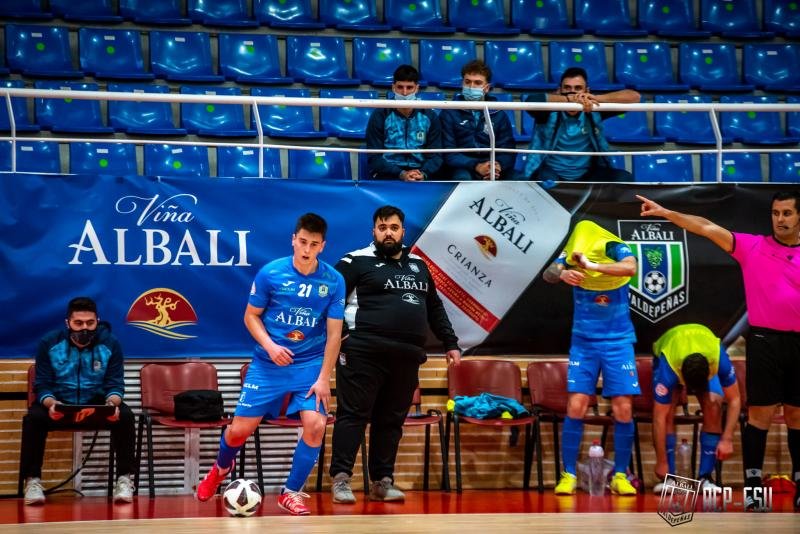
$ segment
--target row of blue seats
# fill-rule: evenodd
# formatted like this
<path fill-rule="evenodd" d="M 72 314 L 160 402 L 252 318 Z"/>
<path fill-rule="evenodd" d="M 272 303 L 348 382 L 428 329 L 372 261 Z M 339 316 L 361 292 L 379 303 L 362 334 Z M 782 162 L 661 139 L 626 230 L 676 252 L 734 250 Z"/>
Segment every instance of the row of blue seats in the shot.
<path fill-rule="evenodd" d="M 133 144 L 78 142 L 69 144 L 69 172 L 79 174 L 138 175 L 136 149 Z M 205 146 L 158 144 L 144 145 L 143 171 L 145 175 L 201 177 L 210 176 L 209 151 Z M 350 153 L 320 149 L 288 150 L 288 177 L 308 179 L 353 179 Z M 634 180 L 653 182 L 690 182 L 695 180 L 692 155 L 651 153 L 631 156 Z M 61 173 L 60 144 L 54 141 L 21 141 L 17 142 L 17 168 L 18 172 Z M 258 176 L 258 149 L 231 145 L 216 148 L 216 176 L 243 177 Z M 750 152 L 723 154 L 721 167 L 723 181 L 746 182 L 762 182 L 761 154 Z M 769 181 L 800 183 L 800 152 L 769 153 Z M 263 175 L 269 177 L 284 177 L 278 148 L 263 149 Z M 716 181 L 716 154 L 702 154 L 700 164 L 702 181 Z M 11 141 L 0 142 L 0 171 L 11 171 Z M 358 178 L 366 179 L 366 154 L 358 154 Z M 525 155 L 518 155 L 516 168 L 520 171 L 524 168 Z M 614 156 L 613 163 L 620 168 L 624 168 L 624 158 Z"/>
<path fill-rule="evenodd" d="M 218 37 L 218 65 L 213 64 L 211 34 L 204 32 L 149 31 L 150 71 L 145 70 L 140 31 L 81 27 L 78 32 L 78 59 L 81 70 L 74 70 L 68 27 L 7 24 L 5 33 L 7 63 L 11 71 L 28 77 L 81 78 L 86 75 L 101 79 L 147 80 L 157 77 L 172 81 L 205 82 L 231 81 L 254 84 L 291 84 L 298 81 L 308 85 L 349 86 L 368 84 L 379 87 L 391 85 L 393 72 L 399 64 L 414 64 L 410 39 L 356 37 L 352 44 L 352 78 L 347 60 L 346 41 L 340 36 L 286 36 L 285 77 L 281 71 L 277 38 L 269 34 L 221 33 Z M 800 92 L 800 43 L 745 44 L 740 70 L 735 43 L 681 43 L 678 48 L 677 82 L 669 43 L 661 42 L 614 42 L 613 82 L 609 76 L 605 43 L 596 41 L 552 41 L 547 44 L 549 81 L 545 76 L 541 41 L 490 41 L 483 43 L 483 57 L 493 72 L 493 84 L 509 90 L 534 90 L 553 89 L 566 67 L 580 66 L 586 69 L 592 90 L 614 90 L 626 87 L 644 91 L 687 91 L 690 87 L 705 91 L 751 91 L 757 88 L 768 91 Z M 461 87 L 461 66 L 479 56 L 475 40 L 447 39 L 421 39 L 418 48 L 418 65 L 424 84 L 446 88 Z"/>
<path fill-rule="evenodd" d="M 218 137 L 254 137 L 258 134 L 255 114 L 250 112 L 250 126 L 245 125 L 245 105 L 229 104 L 180 103 L 180 128 L 174 124 L 171 103 L 108 100 L 108 121 L 104 120 L 99 100 L 35 98 L 36 123 L 31 121 L 25 100 L 16 96 L 11 100 L 16 130 L 33 132 L 43 129 L 59 133 L 91 133 L 110 134 L 117 132 L 133 135 L 195 135 Z M 259 119 L 266 136 L 288 138 L 326 138 L 363 139 L 372 108 L 350 107 L 320 107 L 318 128 L 311 106 L 259 106 Z M 715 144 L 715 137 L 708 113 L 698 112 L 653 112 L 652 129 L 646 112 L 626 112 L 605 121 L 605 135 L 612 143 L 631 144 L 662 144 L 667 141 L 682 144 Z M 800 141 L 800 112 L 779 113 L 750 111 L 720 113 L 721 131 L 724 143 L 738 142 L 760 145 L 794 144 Z M 518 142 L 528 141 L 534 130 L 534 122 L 528 113 L 507 110 Z M 253 87 L 250 96 L 309 98 L 308 89 Z M 319 92 L 321 98 L 350 99 L 379 99 L 378 91 L 325 89 Z M 111 83 L 106 88 L 111 92 L 169 93 L 169 87 L 161 85 Z M 222 95 L 242 95 L 241 88 L 235 87 L 182 86 L 181 94 Z M 666 94 L 654 96 L 655 103 L 712 103 L 711 95 Z M 36 89 L 99 90 L 97 83 L 37 81 Z M 779 103 L 776 96 L 725 95 L 720 98 L 720 103 Z M 0 131 L 10 131 L 11 126 L 6 106 L 0 106 Z M 444 101 L 444 93 L 424 91 L 417 94 L 427 100 Z M 0 81 L 0 87 L 24 87 L 22 80 Z M 511 93 L 494 93 L 500 101 L 513 101 Z M 790 96 L 785 100 L 791 104 L 800 103 L 800 97 Z"/>
<path fill-rule="evenodd" d="M 800 13 L 794 0 L 763 0 L 762 22 L 759 18 L 758 0 L 699 0 L 699 29 L 692 0 L 638 0 L 635 24 L 630 12 L 629 0 L 573 0 L 568 7 L 568 0 L 511 0 L 508 17 L 502 0 L 447 0 L 447 21 L 443 16 L 439 0 L 383 0 L 383 18 L 379 17 L 376 0 L 318 0 L 318 13 L 313 12 L 310 0 L 251 0 L 202 0 L 188 0 L 184 11 L 184 0 L 119 0 L 119 13 L 115 10 L 113 0 L 49 0 L 50 12 L 43 11 L 41 0 L 5 0 L 0 6 L 0 16 L 47 19 L 54 15 L 69 20 L 117 23 L 125 19 L 148 25 L 186 25 L 197 23 L 214 26 L 251 27 L 266 25 L 276 28 L 318 30 L 329 27 L 344 31 L 371 32 L 387 32 L 393 29 L 407 32 L 445 34 L 460 31 L 477 34 L 514 35 L 524 32 L 540 35 L 575 36 L 585 33 L 615 37 L 636 37 L 650 34 L 689 38 L 703 38 L 716 34 L 735 39 L 766 39 L 776 34 L 800 38 Z"/>

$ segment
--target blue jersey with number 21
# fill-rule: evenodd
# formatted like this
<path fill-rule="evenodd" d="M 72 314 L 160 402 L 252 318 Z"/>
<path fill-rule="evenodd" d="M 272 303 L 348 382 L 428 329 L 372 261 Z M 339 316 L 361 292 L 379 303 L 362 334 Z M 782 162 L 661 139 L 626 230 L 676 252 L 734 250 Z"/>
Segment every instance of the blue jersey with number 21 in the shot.
<path fill-rule="evenodd" d="M 344 314 L 345 284 L 342 275 L 326 262 L 319 261 L 316 271 L 308 275 L 303 275 L 294 268 L 291 256 L 272 261 L 260 269 L 253 281 L 248 303 L 256 308 L 265 308 L 261 318 L 272 341 L 286 347 L 294 353 L 294 364 L 308 363 L 323 357 L 326 340 L 327 318 L 342 319 Z M 257 344 L 254 351 L 256 357 L 274 365 L 264 348 Z"/>

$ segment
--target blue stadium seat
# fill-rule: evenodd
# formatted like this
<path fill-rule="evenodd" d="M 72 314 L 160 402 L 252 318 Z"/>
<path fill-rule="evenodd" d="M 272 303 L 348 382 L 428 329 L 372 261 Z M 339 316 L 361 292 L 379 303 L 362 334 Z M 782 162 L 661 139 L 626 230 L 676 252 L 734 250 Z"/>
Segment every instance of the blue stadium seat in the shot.
<path fill-rule="evenodd" d="M 312 108 L 310 106 L 258 105 L 261 125 L 266 134 L 273 137 L 306 138 L 324 138 L 328 136 L 327 132 L 316 129 Z M 253 87 L 251 91 L 251 96 L 256 96 L 290 98 L 307 98 L 311 95 L 307 89 L 275 88 L 267 88 Z M 251 128 L 257 128 L 255 114 L 251 112 Z"/>
<path fill-rule="evenodd" d="M 455 33 L 455 28 L 444 24 L 440 6 L 439 0 L 384 0 L 384 14 L 386 22 L 393 28 L 408 33 L 443 34 L 450 34 Z"/>
<path fill-rule="evenodd" d="M 208 150 L 205 146 L 176 145 L 164 144 L 145 144 L 144 149 L 144 174 L 148 176 L 173 176 L 196 177 L 210 177 Z"/>
<path fill-rule="evenodd" d="M 574 14 L 576 26 L 594 35 L 608 37 L 621 37 L 626 38 L 647 36 L 647 30 L 634 28 L 629 9 L 628 0 L 606 0 L 602 1 L 592 0 L 574 0 Z"/>
<path fill-rule="evenodd" d="M 461 68 L 468 62 L 477 58 L 475 41 L 469 40 L 439 39 L 441 40 L 420 39 L 419 44 L 419 65 L 420 77 L 427 83 L 438 87 L 451 88 L 462 88 Z"/>
<path fill-rule="evenodd" d="M 263 175 L 259 175 L 258 162 L 258 148 L 226 145 L 217 147 L 217 177 L 267 177 L 282 178 L 280 155 L 280 150 L 275 148 L 263 148 L 263 157 L 262 161 Z"/>
<path fill-rule="evenodd" d="M 377 8 L 375 0 L 318 0 L 320 21 L 330 27 L 334 27 L 341 31 L 372 32 L 387 32 L 391 30 L 391 26 L 381 22 L 377 14 Z"/>
<path fill-rule="evenodd" d="M 691 154 L 655 154 L 637 155 L 632 156 L 633 164 L 633 172 L 634 180 L 638 182 L 694 182 L 694 174 Z"/>
<path fill-rule="evenodd" d="M 113 133 L 114 129 L 108 126 L 104 126 L 101 114 L 100 104 L 98 100 L 75 99 L 69 98 L 35 98 L 36 121 L 44 129 L 56 132 L 97 133 Z M 56 90 L 87 91 L 98 91 L 98 84 L 92 83 L 53 81 L 36 81 L 35 89 Z"/>
<path fill-rule="evenodd" d="M 349 180 L 353 179 L 349 152 L 329 151 L 315 149 L 311 150 L 288 150 L 288 178 L 303 179 L 328 179 Z"/>
<path fill-rule="evenodd" d="M 667 141 L 690 145 L 716 145 L 712 124 L 708 112 L 674 111 L 656 111 L 654 119 L 654 134 L 666 137 Z M 674 95 L 655 95 L 654 103 L 712 103 L 711 95 L 698 95 L 676 94 Z M 723 143 L 727 144 L 733 141 L 723 136 Z"/>
<path fill-rule="evenodd" d="M 789 112 L 786 114 L 787 118 L 787 134 L 794 136 L 800 136 L 800 112 Z M 788 103 L 795 104 L 800 103 L 800 97 L 790 96 L 786 99 Z"/>
<path fill-rule="evenodd" d="M 444 93 L 439 91 L 419 91 L 416 96 L 418 100 L 433 101 L 444 101 L 445 97 Z M 391 91 L 387 91 L 387 99 L 393 99 L 394 95 Z M 432 109 L 438 115 L 442 109 L 437 108 Z"/>
<path fill-rule="evenodd" d="M 32 19 L 49 20 L 53 18 L 53 13 L 42 11 L 42 4 L 41 0 L 5 0 L 0 3 L 0 17 L 27 19 Z"/>
<path fill-rule="evenodd" d="M 555 88 L 557 84 L 547 82 L 545 77 L 541 45 L 540 41 L 485 41 L 484 46 L 484 56 L 486 64 L 492 71 L 492 85 L 509 90 L 550 90 Z"/>
<path fill-rule="evenodd" d="M 447 0 L 449 24 L 466 33 L 482 35 L 502 35 L 511 36 L 520 34 L 519 28 L 507 26 L 505 21 L 504 4 L 503 0 Z"/>
<path fill-rule="evenodd" d="M 609 155 L 605 156 L 609 163 L 612 168 L 624 170 L 628 170 L 626 165 L 625 156 L 615 155 Z"/>
<path fill-rule="evenodd" d="M 368 180 L 372 177 L 369 176 L 369 162 L 368 164 L 369 153 L 359 152 L 357 158 L 357 179 L 360 181 Z M 366 145 L 361 145 L 360 148 L 366 148 Z"/>
<path fill-rule="evenodd" d="M 610 82 L 606 60 L 604 43 L 588 41 L 562 42 L 553 41 L 549 42 L 549 67 L 550 79 L 556 82 L 561 79 L 561 75 L 568 67 L 581 67 L 585 69 L 589 78 L 587 82 L 591 91 L 610 91 L 623 89 L 624 85 Z"/>
<path fill-rule="evenodd" d="M 326 85 L 343 86 L 360 85 L 360 80 L 349 77 L 344 41 L 342 37 L 320 36 L 288 36 L 286 46 L 286 69 L 287 75 L 299 81 L 309 85 Z"/>
<path fill-rule="evenodd" d="M 662 136 L 655 136 L 651 133 L 646 112 L 628 111 L 607 119 L 603 121 L 604 133 L 608 141 L 613 143 L 628 144 L 661 144 L 665 142 L 666 138 Z"/>
<path fill-rule="evenodd" d="M 668 43 L 662 42 L 635 42 L 631 43 L 617 42 L 614 45 L 614 65 L 615 81 L 623 84 L 627 87 L 642 91 L 658 91 L 662 92 L 679 91 L 689 91 L 688 85 L 675 83 L 670 47 Z"/>
<path fill-rule="evenodd" d="M 23 132 L 36 132 L 40 130 L 39 126 L 32 123 L 25 98 L 13 97 L 11 101 L 12 110 L 16 131 Z M 11 124 L 7 107 L 3 101 L 0 105 L 0 131 L 11 131 Z M 0 88 L 25 88 L 25 82 L 21 80 L 5 80 L 0 82 Z"/>
<path fill-rule="evenodd" d="M 245 127 L 244 118 L 244 107 L 240 104 L 196 103 L 180 103 L 181 115 L 181 125 L 190 133 L 203 136 L 220 137 L 252 137 L 258 133 L 254 130 L 249 130 Z M 222 87 L 182 86 L 180 90 L 181 94 L 230 95 L 242 95 L 241 89 L 237 87 Z"/>
<path fill-rule="evenodd" d="M 248 0 L 188 0 L 188 13 L 189 17 L 194 23 L 209 26 L 236 27 L 239 28 L 258 27 L 258 21 L 250 17 L 248 11 Z"/>
<path fill-rule="evenodd" d="M 138 174 L 135 145 L 127 143 L 108 143 L 74 142 L 69 144 L 69 172 L 75 174 L 93 174 L 121 176 Z"/>
<path fill-rule="evenodd" d="M 700 22 L 701 28 L 716 34 L 720 34 L 723 38 L 733 40 L 740 39 L 770 39 L 775 35 L 771 32 L 760 32 L 759 22 L 755 0 L 700 0 Z"/>
<path fill-rule="evenodd" d="M 123 21 L 122 17 L 116 14 L 112 0 L 49 0 L 49 5 L 53 14 L 70 21 L 113 23 L 118 23 Z"/>
<path fill-rule="evenodd" d="M 186 135 L 187 131 L 182 128 L 177 128 L 174 123 L 171 104 L 167 102 L 153 102 L 121 101 L 110 100 L 108 103 L 109 123 L 116 131 L 136 135 Z M 165 94 L 170 92 L 169 86 L 163 85 L 131 84 L 109 83 L 107 87 L 108 91 L 115 92 L 159 93 Z"/>
<path fill-rule="evenodd" d="M 321 128 L 336 137 L 348 139 L 364 139 L 366 127 L 374 108 L 350 107 L 320 107 Z M 320 98 L 332 98 L 344 100 L 349 99 L 371 99 L 376 100 L 380 97 L 377 91 L 334 89 L 322 89 L 320 93 Z"/>
<path fill-rule="evenodd" d="M 637 0 L 637 10 L 639 26 L 652 34 L 664 37 L 677 38 L 691 38 L 695 39 L 710 38 L 711 31 L 699 30 L 696 23 L 693 0 Z"/>
<path fill-rule="evenodd" d="M 189 32 L 151 31 L 149 35 L 150 49 L 151 71 L 158 77 L 173 81 L 206 82 L 214 83 L 225 81 L 223 76 L 215 75 L 213 71 L 211 47 L 209 34 L 204 32 Z"/>
<path fill-rule="evenodd" d="M 28 77 L 79 78 L 83 78 L 83 73 L 73 69 L 68 28 L 56 26 L 45 26 L 8 24 L 4 27 L 5 39 L 5 47 L 8 66 L 12 72 L 16 72 Z"/>
<path fill-rule="evenodd" d="M 119 7 L 120 13 L 125 19 L 132 20 L 139 24 L 148 25 L 189 25 L 193 22 L 183 14 L 183 0 L 119 0 Z"/>
<path fill-rule="evenodd" d="M 517 142 L 527 142 L 531 140 L 531 135 L 522 132 L 518 127 L 517 114 L 517 110 L 505 110 L 506 113 L 512 125 L 513 129 L 514 140 Z M 509 102 L 514 101 L 512 93 L 504 93 L 493 92 L 492 94 L 498 101 Z"/>
<path fill-rule="evenodd" d="M 582 29 L 570 26 L 566 4 L 566 0 L 511 0 L 511 25 L 536 36 L 563 37 L 580 36 L 584 33 Z"/>
<path fill-rule="evenodd" d="M 754 110 L 749 111 L 721 112 L 720 124 L 723 136 L 729 137 L 738 142 L 757 145 L 774 145 L 795 144 L 800 142 L 800 137 L 787 136 L 783 127 L 781 114 L 777 112 L 766 112 Z M 721 96 L 720 103 L 755 103 L 762 104 L 777 103 L 777 97 L 771 96 L 726 96 Z"/>
<path fill-rule="evenodd" d="M 392 85 L 394 72 L 399 65 L 412 63 L 411 52 L 411 47 L 409 39 L 391 38 L 368 38 L 356 37 L 353 41 L 353 63 L 354 77 L 367 84 L 378 87 L 384 87 Z"/>
<path fill-rule="evenodd" d="M 772 31 L 787 38 L 800 39 L 800 4 L 795 0 L 763 0 L 763 24 L 765 30 Z"/>
<path fill-rule="evenodd" d="M 79 57 L 82 70 L 87 74 L 99 79 L 114 79 L 149 80 L 155 78 L 152 73 L 145 72 L 140 35 L 138 30 L 126 30 L 91 28 L 84 27 L 79 29 Z"/>
<path fill-rule="evenodd" d="M 761 157 L 759 153 L 747 152 L 741 153 L 722 153 L 722 182 L 763 182 L 761 163 Z M 703 182 L 716 182 L 716 176 L 717 154 L 701 154 L 701 177 Z"/>
<path fill-rule="evenodd" d="M 260 22 L 274 28 L 320 30 L 325 28 L 324 23 L 317 21 L 311 7 L 310 0 L 254 0 L 253 10 L 256 19 Z"/>
<path fill-rule="evenodd" d="M 790 153 L 779 153 L 773 152 L 769 154 L 769 182 L 777 182 L 800 183 L 800 153 L 796 152 Z"/>
<path fill-rule="evenodd" d="M 31 141 L 23 139 L 18 139 L 16 145 L 16 171 L 34 173 L 61 173 L 60 148 L 58 142 L 44 141 Z M 12 141 L 1 141 L 0 146 L 0 171 L 12 171 L 11 151 Z"/>
<path fill-rule="evenodd" d="M 797 67 L 800 63 L 800 44 L 769 43 L 767 44 L 748 44 L 744 46 L 743 55 L 743 67 L 744 81 L 766 91 L 785 92 L 800 92 L 800 71 Z"/>
<path fill-rule="evenodd" d="M 702 91 L 737 92 L 744 92 L 751 91 L 755 88 L 749 84 L 743 84 L 738 68 L 735 43 L 681 43 L 679 47 L 679 75 L 680 81 Z"/>
<path fill-rule="evenodd" d="M 222 33 L 218 35 L 219 55 L 219 71 L 227 79 L 242 83 L 271 85 L 276 84 L 291 84 L 294 80 L 289 77 L 282 76 L 278 56 L 278 46 L 275 36 L 263 34 Z"/>

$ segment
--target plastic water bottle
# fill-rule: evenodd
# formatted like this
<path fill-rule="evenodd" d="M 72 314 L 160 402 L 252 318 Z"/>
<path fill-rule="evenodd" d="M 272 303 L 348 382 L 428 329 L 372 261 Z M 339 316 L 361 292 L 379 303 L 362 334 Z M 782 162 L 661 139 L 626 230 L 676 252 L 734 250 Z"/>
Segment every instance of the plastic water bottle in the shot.
<path fill-rule="evenodd" d="M 683 439 L 680 445 L 676 449 L 676 465 L 677 475 L 684 477 L 691 477 L 691 446 L 686 439 Z"/>
<path fill-rule="evenodd" d="M 589 450 L 589 472 L 590 476 L 589 487 L 590 496 L 602 496 L 605 494 L 606 480 L 605 472 L 604 451 L 598 440 L 594 440 Z"/>

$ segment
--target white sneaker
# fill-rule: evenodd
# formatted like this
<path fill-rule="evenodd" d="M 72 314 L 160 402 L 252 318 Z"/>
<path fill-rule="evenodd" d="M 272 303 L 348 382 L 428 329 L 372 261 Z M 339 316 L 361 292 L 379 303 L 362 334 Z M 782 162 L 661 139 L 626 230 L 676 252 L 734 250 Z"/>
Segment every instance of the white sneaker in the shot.
<path fill-rule="evenodd" d="M 40 505 L 45 503 L 45 496 L 43 487 L 40 478 L 33 477 L 26 480 L 24 496 L 24 501 L 26 505 Z"/>
<path fill-rule="evenodd" d="M 663 491 L 664 487 L 664 483 L 663 481 L 656 483 L 653 489 L 653 493 L 656 494 L 661 494 Z"/>
<path fill-rule="evenodd" d="M 700 490 L 701 492 L 707 489 L 715 494 L 721 492 L 721 487 L 717 485 L 709 479 L 701 476 L 700 483 Z"/>
<path fill-rule="evenodd" d="M 129 476 L 121 475 L 123 476 L 118 477 L 113 493 L 113 501 L 116 502 L 131 503 L 133 500 L 134 485 Z"/>

